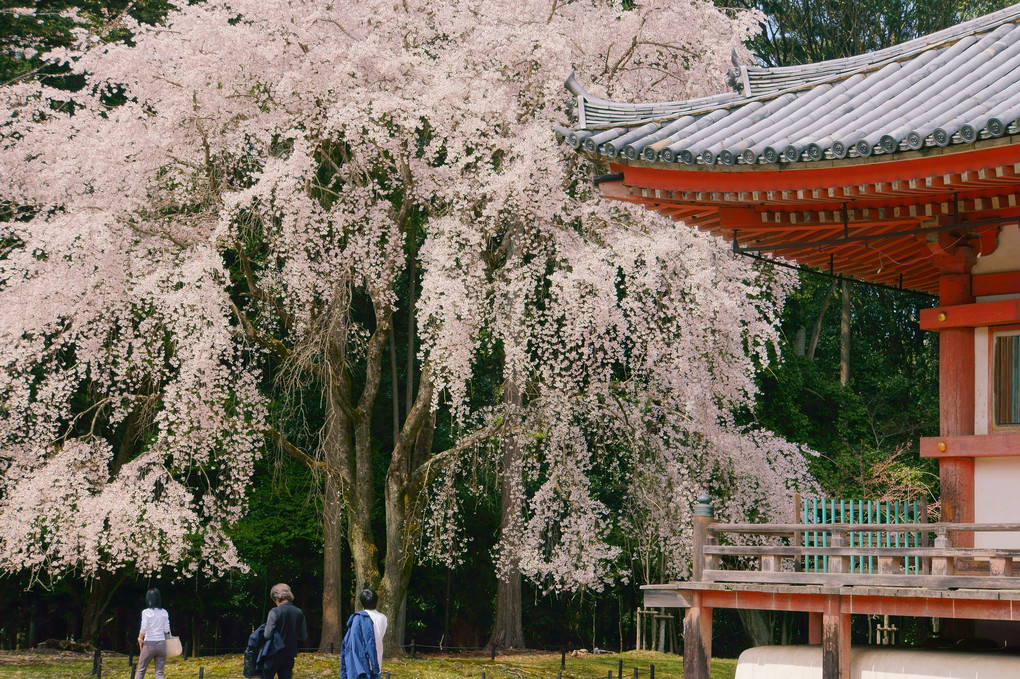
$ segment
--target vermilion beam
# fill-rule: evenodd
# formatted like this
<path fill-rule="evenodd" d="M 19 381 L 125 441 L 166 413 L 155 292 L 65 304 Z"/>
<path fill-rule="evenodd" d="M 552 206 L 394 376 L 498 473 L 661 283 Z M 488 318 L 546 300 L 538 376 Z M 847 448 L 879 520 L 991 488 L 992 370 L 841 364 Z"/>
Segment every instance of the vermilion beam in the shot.
<path fill-rule="evenodd" d="M 976 297 L 991 295 L 1020 293 L 1020 272 L 1009 272 L 972 275 L 972 294 Z"/>
<path fill-rule="evenodd" d="M 920 313 L 920 327 L 925 330 L 938 331 L 951 328 L 970 328 L 1012 324 L 1020 322 L 1020 300 L 1003 300 L 994 302 L 986 302 L 953 306 L 941 306 L 936 308 L 922 309 Z"/>
<path fill-rule="evenodd" d="M 929 617 L 996 620 L 1020 620 L 1020 601 L 1000 599 L 923 596 L 924 589 L 916 589 L 918 596 L 911 596 L 902 589 L 898 589 L 886 596 L 866 595 L 839 595 L 839 610 L 845 614 L 884 614 L 917 617 Z M 825 612 L 828 593 L 752 592 L 745 591 L 705 590 L 685 591 L 681 589 L 679 595 L 681 600 L 693 601 L 696 593 L 700 594 L 701 607 L 808 612 L 811 620 L 820 621 L 821 614 Z"/>
<path fill-rule="evenodd" d="M 924 437 L 920 438 L 920 456 L 925 457 L 939 458 L 946 457 L 987 457 L 1020 456 L 1020 432 L 1013 433 L 1000 433 L 983 435 Z"/>

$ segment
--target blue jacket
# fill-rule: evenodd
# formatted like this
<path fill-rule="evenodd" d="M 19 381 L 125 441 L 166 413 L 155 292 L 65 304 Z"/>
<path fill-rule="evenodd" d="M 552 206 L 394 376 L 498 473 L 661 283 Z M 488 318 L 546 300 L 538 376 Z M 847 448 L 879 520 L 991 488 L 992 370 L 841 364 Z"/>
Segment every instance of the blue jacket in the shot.
<path fill-rule="evenodd" d="M 285 648 L 285 643 L 278 630 L 274 630 L 269 640 L 264 638 L 264 632 L 266 625 L 262 624 L 250 634 L 246 650 L 252 650 L 257 649 L 257 653 L 255 661 L 257 668 L 261 668 L 266 659 L 276 654 Z"/>
<path fill-rule="evenodd" d="M 371 617 L 364 611 L 360 611 L 350 617 L 347 623 L 347 631 L 343 639 L 341 650 L 341 656 L 340 679 L 374 679 L 379 677 L 381 670 L 378 659 L 375 638 L 375 629 Z"/>

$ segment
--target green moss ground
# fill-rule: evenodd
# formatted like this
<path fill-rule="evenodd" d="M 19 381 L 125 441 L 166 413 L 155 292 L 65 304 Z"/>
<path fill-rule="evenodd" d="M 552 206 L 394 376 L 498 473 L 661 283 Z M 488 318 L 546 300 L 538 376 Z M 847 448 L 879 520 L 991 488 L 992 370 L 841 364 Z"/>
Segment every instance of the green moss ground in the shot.
<path fill-rule="evenodd" d="M 515 655 L 498 655 L 493 662 L 485 655 L 435 655 L 387 660 L 383 669 L 394 679 L 480 679 L 483 671 L 487 679 L 556 679 L 560 666 L 560 654 L 530 653 Z M 562 679 L 607 679 L 610 669 L 616 678 L 619 659 L 624 660 L 624 679 L 632 679 L 634 668 L 638 667 L 639 679 L 649 679 L 649 664 L 655 664 L 655 679 L 682 679 L 682 660 L 679 656 L 637 651 L 620 654 L 568 656 Z M 19 652 L 0 652 L 0 679 L 54 679 L 58 678 L 85 679 L 91 677 L 92 657 L 66 653 Z M 173 660 L 167 663 L 166 679 L 197 679 L 201 667 L 205 679 L 242 679 L 242 660 L 240 654 Z M 295 667 L 295 679 L 316 679 L 339 676 L 339 657 L 308 653 L 299 655 Z M 104 654 L 102 679 L 129 679 L 129 672 L 127 656 Z M 736 660 L 714 659 L 712 663 L 712 679 L 733 679 Z M 146 677 L 154 675 L 151 665 Z"/>

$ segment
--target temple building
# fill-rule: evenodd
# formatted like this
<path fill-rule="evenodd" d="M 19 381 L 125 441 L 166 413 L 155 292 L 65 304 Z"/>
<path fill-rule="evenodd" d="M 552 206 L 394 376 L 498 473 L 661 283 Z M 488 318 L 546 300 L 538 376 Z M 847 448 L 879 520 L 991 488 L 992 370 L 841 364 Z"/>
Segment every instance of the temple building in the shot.
<path fill-rule="evenodd" d="M 556 130 L 565 142 L 609 170 L 597 179 L 602 196 L 641 205 L 730 242 L 735 252 L 771 257 L 868 282 L 938 294 L 939 305 L 920 314 L 921 328 L 940 334 L 940 435 L 920 440 L 921 455 L 939 459 L 942 522 L 927 525 L 920 547 L 891 549 L 854 545 L 854 535 L 869 529 L 900 535 L 902 528 L 833 523 L 823 546 L 804 546 L 803 525 L 727 526 L 713 522 L 709 506 L 700 507 L 693 580 L 646 588 L 647 605 L 685 607 L 685 677 L 708 677 L 712 607 L 808 611 L 812 641 L 823 645 L 825 679 L 850 677 L 849 623 L 851 614 L 888 614 L 991 621 L 1020 621 L 1020 577 L 1014 578 L 1014 558 L 1020 558 L 1020 4 L 937 33 L 873 53 L 796 67 L 762 68 L 736 63 L 730 74 L 731 92 L 704 98 L 660 103 L 617 103 L 590 96 L 572 76 L 566 85 L 575 99 L 575 126 Z M 754 548 L 725 543 L 724 535 L 742 532 L 777 536 L 776 545 Z M 828 559 L 824 571 L 806 572 L 803 559 L 810 555 Z M 758 569 L 732 567 L 734 556 L 757 558 Z M 853 566 L 875 558 L 874 573 Z"/>

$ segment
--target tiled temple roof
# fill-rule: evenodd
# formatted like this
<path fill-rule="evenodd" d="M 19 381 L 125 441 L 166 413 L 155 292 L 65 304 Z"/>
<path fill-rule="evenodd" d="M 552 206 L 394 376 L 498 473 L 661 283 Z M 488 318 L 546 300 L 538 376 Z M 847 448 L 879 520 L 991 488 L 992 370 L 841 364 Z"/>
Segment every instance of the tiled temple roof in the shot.
<path fill-rule="evenodd" d="M 1020 4 L 897 46 L 858 56 L 793 67 L 763 68 L 738 65 L 729 75 L 739 91 L 684 101 L 644 104 L 617 103 L 589 96 L 572 75 L 566 86 L 576 97 L 575 129 L 559 127 L 557 131 L 572 147 L 607 158 L 660 163 L 713 164 L 785 164 L 860 157 L 971 143 L 979 139 L 1020 133 Z"/>

